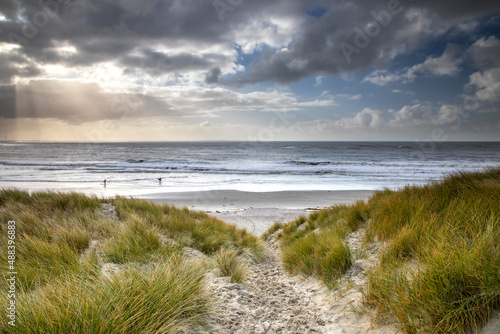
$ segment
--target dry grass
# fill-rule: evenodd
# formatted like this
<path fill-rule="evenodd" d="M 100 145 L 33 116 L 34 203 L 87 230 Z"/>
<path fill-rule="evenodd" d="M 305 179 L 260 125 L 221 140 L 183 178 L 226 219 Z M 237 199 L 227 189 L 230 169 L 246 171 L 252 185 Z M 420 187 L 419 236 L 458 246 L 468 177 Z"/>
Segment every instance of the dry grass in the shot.
<path fill-rule="evenodd" d="M 99 276 L 92 278 L 87 276 L 67 275 L 64 280 L 57 280 L 30 294 L 21 294 L 18 301 L 18 320 L 15 333 L 81 333 L 85 334 L 102 333 L 174 333 L 188 325 L 200 325 L 209 307 L 209 300 L 203 289 L 203 268 L 184 264 L 181 259 L 164 258 L 162 263 L 147 270 L 140 270 L 132 266 L 127 267 L 121 272 L 111 277 Z"/>
<path fill-rule="evenodd" d="M 349 206 L 339 205 L 310 215 L 284 225 L 278 235 L 285 268 L 292 273 L 315 274 L 331 287 L 335 287 L 335 281 L 350 265 L 350 251 L 342 241 L 347 235 L 369 221 L 364 240 L 365 245 L 377 238 L 385 243 L 378 265 L 368 273 L 369 285 L 365 294 L 367 303 L 377 309 L 378 317 L 398 321 L 404 333 L 466 333 L 475 331 L 488 321 L 493 309 L 500 307 L 500 169 L 474 173 L 461 172 L 449 176 L 444 181 L 423 186 L 406 187 L 399 191 L 387 190 L 376 192 L 368 202 L 358 202 Z M 273 233 L 281 227 L 275 226 L 267 234 Z"/>
<path fill-rule="evenodd" d="M 278 235 L 279 243 L 281 249 L 283 265 L 286 270 L 292 273 L 306 275 L 316 275 L 330 288 L 335 287 L 336 280 L 350 268 L 352 262 L 350 250 L 343 240 L 348 234 L 359 227 L 367 219 L 366 208 L 366 203 L 359 202 L 352 206 L 338 205 L 314 213 L 307 217 L 302 217 L 283 226 L 281 231 Z M 270 234 L 275 232 L 276 226 L 266 233 Z"/>
<path fill-rule="evenodd" d="M 238 252 L 235 250 L 222 248 L 215 253 L 214 258 L 216 264 L 216 268 L 219 270 L 221 277 L 229 277 L 231 283 L 242 283 L 245 281 L 248 269 L 245 263 L 242 259 L 238 258 Z"/>
<path fill-rule="evenodd" d="M 387 314 L 396 318 L 406 333 L 465 333 L 469 330 L 475 330 L 488 320 L 492 310 L 500 305 L 500 170 L 492 170 L 481 173 L 460 173 L 449 176 L 442 182 L 420 187 L 408 187 L 398 192 L 385 192 L 376 194 L 369 202 L 371 218 L 370 233 L 387 243 L 380 264 L 369 273 L 369 285 L 367 301 L 378 308 L 380 314 Z"/>
<path fill-rule="evenodd" d="M 15 332 L 7 325 L 5 316 L 0 318 L 0 332 L 33 333 L 163 333 L 176 332 L 183 328 L 200 325 L 209 306 L 209 297 L 203 293 L 203 278 L 208 265 L 184 261 L 182 247 L 190 246 L 208 255 L 225 254 L 227 260 L 233 260 L 233 255 L 224 250 L 232 249 L 239 254 L 248 253 L 259 259 L 264 256 L 264 242 L 255 236 L 203 213 L 134 199 L 118 198 L 110 202 L 115 205 L 119 221 L 104 216 L 101 206 L 105 201 L 92 196 L 47 192 L 30 194 L 16 190 L 0 190 L 0 224 L 2 235 L 0 239 L 0 262 L 2 267 L 0 289 L 7 292 L 5 276 L 7 261 L 7 221 L 16 220 L 17 310 L 18 317 Z M 241 281 L 245 275 L 238 259 L 229 263 L 229 273 L 234 281 Z M 109 278 L 101 273 L 101 266 L 108 262 L 120 264 L 124 270 Z M 91 252 L 86 251 L 93 239 L 98 242 Z M 1 298 L 0 305 L 1 309 L 6 309 L 7 298 Z M 164 238 L 169 238 L 174 242 L 166 242 Z"/>

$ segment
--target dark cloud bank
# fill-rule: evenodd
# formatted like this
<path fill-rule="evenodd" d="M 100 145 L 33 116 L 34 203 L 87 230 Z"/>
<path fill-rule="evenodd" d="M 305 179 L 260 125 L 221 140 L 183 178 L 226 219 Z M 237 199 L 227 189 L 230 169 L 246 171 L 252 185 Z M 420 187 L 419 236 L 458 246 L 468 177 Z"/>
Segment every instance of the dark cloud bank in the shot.
<path fill-rule="evenodd" d="M 121 96 L 103 92 L 96 84 L 72 84 L 67 82 L 35 81 L 44 73 L 43 66 L 53 64 L 68 67 L 84 67 L 105 62 L 111 62 L 122 69 L 123 73 L 140 76 L 143 72 L 153 77 L 168 74 L 176 75 L 191 71 L 204 72 L 200 84 L 218 84 L 235 87 L 267 81 L 288 84 L 316 74 L 337 75 L 370 68 L 381 69 L 390 67 L 396 57 L 404 57 L 423 50 L 445 36 L 460 36 L 469 46 L 481 38 L 488 37 L 480 32 L 487 28 L 499 26 L 500 1 L 480 1 L 452 0 L 384 1 L 354 0 L 350 1 L 262 0 L 222 1 L 226 6 L 217 8 L 212 1 L 190 0 L 148 0 L 140 2 L 132 0 L 42 0 L 36 1 L 2 0 L 0 6 L 0 43 L 17 43 L 19 47 L 3 51 L 0 55 L 0 99 L 2 106 L 0 117 L 52 117 L 78 122 L 125 117 L 109 108 L 109 100 Z M 240 47 L 235 43 L 240 33 L 253 23 L 271 15 L 300 25 L 290 43 L 279 50 L 264 45 L 243 72 L 227 74 L 222 70 L 236 60 L 227 52 L 216 52 Z M 168 115 L 176 113 L 168 103 L 147 95 L 136 95 L 142 114 L 127 114 L 127 117 L 154 116 L 159 109 Z M 78 111 L 77 102 L 93 101 L 85 111 Z M 64 53 L 56 51 L 63 45 L 72 46 L 76 52 Z M 14 85 L 14 78 L 33 79 L 33 83 Z M 263 22 L 270 29 L 280 29 L 271 22 Z M 153 49 L 151 45 L 165 45 L 165 50 Z M 210 52 L 189 51 L 187 46 L 199 50 L 215 50 Z M 69 92 L 78 94 L 68 97 Z"/>

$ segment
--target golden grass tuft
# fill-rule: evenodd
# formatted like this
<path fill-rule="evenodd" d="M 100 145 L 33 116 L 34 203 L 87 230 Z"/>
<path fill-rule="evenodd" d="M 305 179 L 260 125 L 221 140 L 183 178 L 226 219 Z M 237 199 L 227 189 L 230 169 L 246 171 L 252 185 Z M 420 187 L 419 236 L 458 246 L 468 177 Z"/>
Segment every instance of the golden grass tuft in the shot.
<path fill-rule="evenodd" d="M 243 283 L 246 278 L 248 269 L 245 263 L 242 259 L 238 257 L 238 253 L 235 249 L 230 249 L 222 248 L 217 251 L 214 255 L 214 259 L 216 266 L 220 273 L 221 277 L 229 277 L 231 283 Z"/>
<path fill-rule="evenodd" d="M 406 333 L 430 332 L 435 333 L 465 333 L 476 330 L 487 322 L 493 309 L 500 306 L 500 211 L 500 169 L 476 173 L 458 173 L 451 175 L 441 182 L 419 187 L 407 187 L 400 191 L 376 194 L 369 202 L 370 212 L 373 222 L 370 226 L 370 233 L 388 244 L 382 254 L 380 264 L 369 272 L 369 287 L 367 293 L 367 302 L 377 308 L 378 312 L 397 319 Z"/>
<path fill-rule="evenodd" d="M 0 264 L 3 269 L 0 274 L 0 289 L 7 292 L 7 221 L 16 221 L 16 269 L 18 273 L 17 289 L 17 326 L 12 330 L 5 317 L 0 317 L 0 332 L 31 333 L 174 333 L 183 330 L 194 330 L 201 325 L 210 305 L 210 297 L 203 292 L 203 279 L 207 265 L 183 260 L 182 246 L 191 246 L 209 255 L 231 249 L 240 254 L 247 253 L 258 259 L 263 259 L 265 247 L 262 240 L 251 234 L 203 213 L 134 199 L 118 198 L 111 201 L 116 207 L 118 221 L 103 214 L 101 205 L 106 202 L 95 197 L 77 194 L 43 192 L 30 194 L 17 190 L 0 190 L 0 228 L 4 237 L 0 237 Z M 101 267 L 108 262 L 119 263 L 123 269 L 117 274 L 108 277 L 101 274 Z M 243 280 L 244 275 L 238 258 L 231 274 L 235 281 Z M 0 307 L 6 310 L 8 299 L 1 298 Z"/>
<path fill-rule="evenodd" d="M 122 272 L 110 277 L 100 275 L 91 278 L 78 275 L 67 275 L 63 281 L 55 281 L 32 293 L 20 295 L 18 302 L 16 333 L 80 333 L 84 334 L 101 333 L 175 333 L 189 325 L 200 325 L 210 305 L 209 300 L 203 288 L 204 268 L 192 264 L 186 265 L 181 259 L 164 258 L 161 265 L 142 270 L 132 266 L 126 267 Z"/>
<path fill-rule="evenodd" d="M 365 246 L 375 239 L 381 240 L 384 244 L 378 265 L 368 272 L 368 286 L 365 292 L 366 303 L 376 308 L 379 317 L 398 321 L 404 333 L 464 333 L 475 332 L 487 322 L 493 310 L 500 307 L 500 169 L 493 169 L 480 172 L 460 172 L 450 175 L 441 182 L 434 182 L 424 186 L 408 186 L 398 191 L 385 190 L 375 192 L 367 203 L 360 201 L 348 206 L 339 205 L 315 213 L 284 225 L 278 235 L 284 268 L 293 273 L 315 274 L 331 287 L 335 287 L 335 280 L 350 266 L 350 251 L 342 241 L 347 235 L 369 221 L 363 241 Z M 267 234 L 273 233 L 280 227 L 275 226 Z"/>
<path fill-rule="evenodd" d="M 355 230 L 364 223 L 367 218 L 365 207 L 366 203 L 358 202 L 355 206 L 337 205 L 330 208 L 313 213 L 308 217 L 301 217 L 282 226 L 282 230 L 277 236 L 281 250 L 283 265 L 288 272 L 307 276 L 316 275 L 330 288 L 335 287 L 337 279 L 348 270 L 352 263 L 350 250 L 343 240 L 353 229 Z M 266 234 L 276 233 L 277 226 L 273 226 Z"/>

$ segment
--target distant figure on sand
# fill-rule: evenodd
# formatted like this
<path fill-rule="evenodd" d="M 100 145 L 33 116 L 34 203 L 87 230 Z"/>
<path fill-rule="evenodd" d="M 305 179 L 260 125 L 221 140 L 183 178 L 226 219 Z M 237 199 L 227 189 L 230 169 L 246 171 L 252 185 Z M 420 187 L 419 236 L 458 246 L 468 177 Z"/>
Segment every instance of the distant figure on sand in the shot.
<path fill-rule="evenodd" d="M 162 178 L 161 177 L 159 178 L 158 179 L 160 185 L 162 182 Z"/>
<path fill-rule="evenodd" d="M 103 182 L 104 184 L 105 189 L 106 188 L 107 182 L 106 178 Z"/>

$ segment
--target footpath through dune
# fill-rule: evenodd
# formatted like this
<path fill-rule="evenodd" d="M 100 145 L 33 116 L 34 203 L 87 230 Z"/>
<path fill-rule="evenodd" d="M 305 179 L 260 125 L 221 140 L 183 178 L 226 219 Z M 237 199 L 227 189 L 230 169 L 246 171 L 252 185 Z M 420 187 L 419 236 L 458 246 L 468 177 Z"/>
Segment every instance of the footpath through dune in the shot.
<path fill-rule="evenodd" d="M 329 291 L 312 277 L 306 280 L 296 277 L 290 277 L 284 273 L 279 260 L 279 255 L 273 235 L 268 240 L 268 257 L 262 263 L 249 263 L 249 275 L 245 284 L 230 284 L 227 278 L 212 277 L 209 281 L 209 287 L 215 294 L 218 305 L 209 322 L 211 327 L 207 333 L 257 333 L 261 334 L 284 333 L 381 333 L 388 334 L 397 332 L 397 328 L 386 326 L 372 326 L 370 314 L 358 313 L 354 310 L 360 305 L 362 296 L 360 289 L 366 282 L 365 269 L 370 262 L 376 261 L 376 248 L 369 249 L 366 260 L 356 260 L 351 268 L 340 280 L 338 291 Z M 354 254 L 359 246 L 363 230 L 354 233 L 346 240 Z"/>

